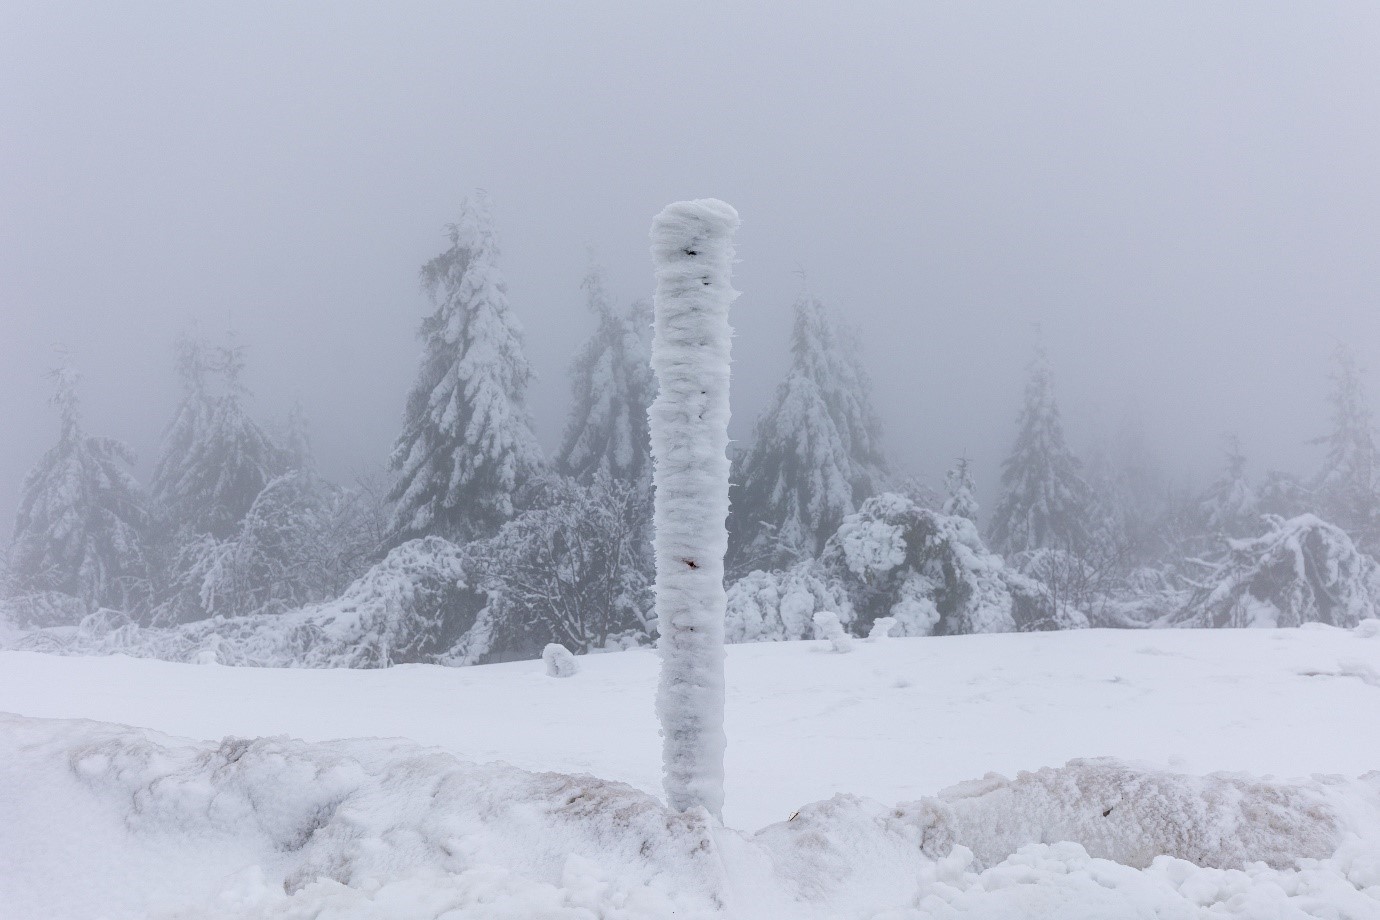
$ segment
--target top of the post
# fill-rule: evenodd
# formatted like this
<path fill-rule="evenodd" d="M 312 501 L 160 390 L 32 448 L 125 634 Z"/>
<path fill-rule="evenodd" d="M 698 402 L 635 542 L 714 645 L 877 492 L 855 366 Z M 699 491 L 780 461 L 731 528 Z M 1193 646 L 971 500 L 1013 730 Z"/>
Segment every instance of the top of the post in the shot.
<path fill-rule="evenodd" d="M 732 206 L 720 200 L 711 198 L 676 202 L 665 207 L 653 220 L 651 234 L 653 256 L 661 265 L 702 257 L 732 259 L 731 237 L 741 223 L 738 214 Z"/>

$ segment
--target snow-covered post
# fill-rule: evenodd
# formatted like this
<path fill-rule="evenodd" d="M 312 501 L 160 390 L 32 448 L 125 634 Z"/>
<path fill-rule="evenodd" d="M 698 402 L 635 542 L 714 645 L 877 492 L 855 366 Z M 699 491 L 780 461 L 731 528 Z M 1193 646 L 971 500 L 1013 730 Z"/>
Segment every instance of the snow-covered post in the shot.
<path fill-rule="evenodd" d="M 724 718 L 724 624 L 726 604 L 723 576 L 729 492 L 728 442 L 730 338 L 728 308 L 737 295 L 731 284 L 732 238 L 740 221 L 734 208 L 714 198 L 669 204 L 654 220 L 651 231 L 655 285 L 652 363 L 660 388 L 649 412 L 655 491 L 656 608 L 662 664 L 657 706 L 663 737 L 664 783 L 669 806 L 681 811 L 700 805 L 721 821 L 723 800 Z"/>

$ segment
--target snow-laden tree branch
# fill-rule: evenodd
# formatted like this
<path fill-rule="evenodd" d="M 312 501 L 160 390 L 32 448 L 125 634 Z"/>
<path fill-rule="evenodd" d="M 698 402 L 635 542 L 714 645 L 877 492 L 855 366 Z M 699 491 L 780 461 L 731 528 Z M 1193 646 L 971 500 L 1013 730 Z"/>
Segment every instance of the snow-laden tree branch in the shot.
<path fill-rule="evenodd" d="M 660 388 L 649 414 L 655 489 L 656 610 L 662 666 L 657 705 L 663 736 L 664 780 L 669 806 L 682 811 L 699 805 L 720 819 L 723 805 L 724 711 L 724 623 L 726 604 L 723 576 L 729 492 L 728 438 L 730 339 L 728 308 L 737 295 L 731 286 L 732 237 L 740 221 L 735 210 L 722 201 L 707 199 L 670 204 L 654 219 L 651 234 L 656 289 L 652 363 Z"/>

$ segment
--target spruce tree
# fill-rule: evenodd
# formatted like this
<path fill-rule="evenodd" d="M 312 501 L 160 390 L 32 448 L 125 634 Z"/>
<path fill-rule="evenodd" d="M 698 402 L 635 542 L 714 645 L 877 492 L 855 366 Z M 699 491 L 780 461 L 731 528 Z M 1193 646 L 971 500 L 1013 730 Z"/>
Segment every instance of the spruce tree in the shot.
<path fill-rule="evenodd" d="M 88 610 L 103 605 L 127 610 L 145 598 L 148 570 L 144 544 L 148 522 L 144 498 L 128 468 L 134 460 L 130 449 L 114 439 L 85 436 L 81 428 L 76 393 L 77 374 L 68 369 L 53 372 L 56 388 L 52 401 L 59 414 L 61 427 L 58 441 L 25 479 L 10 555 L 11 573 L 21 591 L 57 591 L 80 599 Z"/>
<path fill-rule="evenodd" d="M 243 346 L 232 343 L 217 349 L 215 359 L 208 361 L 198 355 L 192 359 L 188 394 L 165 438 L 166 479 L 160 478 L 160 508 L 174 532 L 184 535 L 209 535 L 220 541 L 233 535 L 266 484 L 289 469 L 289 456 L 245 411 L 244 403 L 247 393 L 242 381 L 245 363 Z M 211 397 L 206 378 L 208 369 L 220 377 L 218 391 Z"/>
<path fill-rule="evenodd" d="M 465 204 L 459 221 L 449 227 L 450 247 L 422 268 L 423 283 L 436 306 L 418 330 L 425 347 L 416 379 L 407 399 L 403 428 L 389 460 L 398 477 L 388 498 L 396 503 L 390 522 L 392 544 L 426 535 L 436 535 L 461 542 L 490 534 L 514 514 L 514 493 L 540 470 L 543 462 L 524 402 L 532 372 L 523 354 L 521 328 L 508 307 L 506 289 L 498 269 L 498 249 L 485 197 Z"/>
<path fill-rule="evenodd" d="M 1373 549 L 1380 534 L 1380 462 L 1377 457 L 1374 425 L 1360 368 L 1353 353 L 1346 346 L 1340 346 L 1335 353 L 1330 400 L 1332 407 L 1332 432 L 1316 441 L 1326 446 L 1324 462 L 1313 483 L 1313 491 L 1322 513 L 1329 520 L 1345 529 L 1365 548 Z"/>
<path fill-rule="evenodd" d="M 880 445 L 880 425 L 870 403 L 870 385 L 860 361 L 856 341 L 833 323 L 822 302 L 805 294 L 796 303 L 791 346 L 792 364 L 771 405 L 757 422 L 752 445 L 740 459 L 730 518 L 731 555 L 735 569 L 774 568 L 817 554 L 845 516 L 882 487 L 887 469 Z"/>
<path fill-rule="evenodd" d="M 1045 349 L 1040 344 L 1030 368 L 1016 441 L 1002 468 L 1002 492 L 989 526 L 989 541 L 996 551 L 1009 554 L 1044 548 L 1059 549 L 1078 554 L 1085 550 L 1088 539 L 1087 515 L 1091 493 L 1080 474 L 1080 464 L 1068 448 L 1052 386 L 1052 378 Z"/>
<path fill-rule="evenodd" d="M 962 517 L 976 523 L 979 510 L 979 506 L 976 497 L 976 489 L 970 472 L 970 461 L 965 457 L 960 457 L 955 466 L 946 473 L 946 496 L 942 510 L 945 515 Z"/>
<path fill-rule="evenodd" d="M 190 510 L 189 482 L 194 478 L 190 468 L 196 445 L 201 441 L 213 411 L 213 400 L 210 393 L 210 368 L 203 342 L 191 336 L 183 334 L 177 342 L 177 371 L 181 388 L 181 395 L 173 417 L 165 430 L 151 485 L 152 504 L 166 538 L 179 529 L 178 524 Z"/>
<path fill-rule="evenodd" d="M 621 316 L 610 307 L 599 268 L 591 268 L 583 283 L 588 307 L 598 321 L 596 331 L 580 350 L 571 367 L 574 401 L 556 462 L 559 471 L 588 486 L 600 472 L 618 482 L 639 483 L 650 482 L 650 447 L 647 412 L 655 395 L 655 383 L 650 364 L 650 311 L 646 302 L 636 302 L 628 313 Z"/>
<path fill-rule="evenodd" d="M 1261 516 L 1256 495 L 1246 475 L 1246 458 L 1242 452 L 1239 438 L 1233 435 L 1228 438 L 1225 467 L 1217 480 L 1209 487 L 1200 504 L 1207 530 L 1213 537 L 1245 537 L 1257 529 Z"/>

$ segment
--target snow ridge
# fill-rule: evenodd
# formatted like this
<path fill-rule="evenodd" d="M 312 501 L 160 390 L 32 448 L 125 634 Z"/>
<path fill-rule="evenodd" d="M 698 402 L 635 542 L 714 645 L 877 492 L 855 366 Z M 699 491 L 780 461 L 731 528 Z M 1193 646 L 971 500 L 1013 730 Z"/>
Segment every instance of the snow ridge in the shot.
<path fill-rule="evenodd" d="M 188 743 L 146 730 L 89 722 L 0 717 L 0 789 L 22 781 L 26 796 L 0 798 L 0 839 L 24 840 L 0 868 L 0 904 L 57 920 L 97 915 L 119 920 L 153 917 L 279 918 L 308 916 L 379 920 L 478 917 L 812 920 L 957 918 L 1095 920 L 1111 918 L 1368 918 L 1380 913 L 1380 772 L 1355 780 L 1327 777 L 1285 782 L 1222 774 L 1195 778 L 1109 760 L 1085 760 L 1008 779 L 994 775 L 895 808 L 841 794 L 751 835 L 725 829 L 699 809 L 677 812 L 632 787 L 587 776 L 528 772 L 503 764 L 477 764 L 405 741 L 368 740 L 310 744 L 281 737 Z"/>

